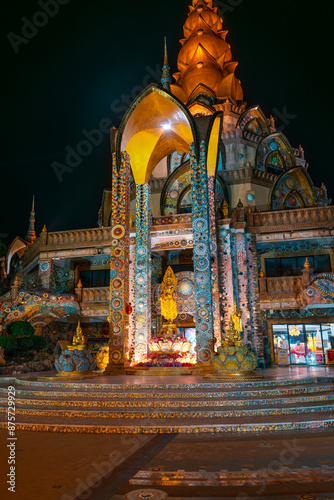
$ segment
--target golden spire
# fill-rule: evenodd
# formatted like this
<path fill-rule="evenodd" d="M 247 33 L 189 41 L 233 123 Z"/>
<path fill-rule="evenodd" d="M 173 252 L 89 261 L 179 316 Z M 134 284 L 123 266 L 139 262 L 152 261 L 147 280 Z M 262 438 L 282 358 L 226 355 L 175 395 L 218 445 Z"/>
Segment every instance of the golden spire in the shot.
<path fill-rule="evenodd" d="M 170 69 L 168 61 L 167 50 L 167 41 L 165 36 L 164 38 L 164 64 L 162 70 L 162 74 L 161 81 L 163 88 L 169 91 L 170 91 L 170 87 L 172 80 L 170 73 Z"/>
<path fill-rule="evenodd" d="M 217 12 L 217 8 L 212 8 L 212 1 L 206 0 L 193 0 L 188 17 L 184 25 L 184 39 L 180 40 L 182 47 L 179 53 L 177 63 L 179 71 L 173 75 L 176 81 L 171 87 L 171 91 L 182 101 L 186 103 L 193 99 L 199 94 L 207 94 L 213 101 L 230 98 L 234 101 L 242 101 L 243 93 L 240 81 L 235 77 L 234 73 L 238 63 L 232 61 L 230 46 L 225 40 L 227 33 L 223 28 L 223 21 Z"/>
<path fill-rule="evenodd" d="M 32 208 L 30 213 L 29 226 L 27 234 L 25 238 L 29 245 L 33 244 L 36 239 L 37 239 L 35 231 L 35 200 L 33 195 L 32 206 Z"/>
<path fill-rule="evenodd" d="M 303 267 L 307 269 L 308 269 L 312 266 L 311 265 L 307 257 L 306 258 L 306 259 Z"/>
<path fill-rule="evenodd" d="M 263 269 L 261 266 L 261 270 L 259 272 L 259 277 L 261 278 L 265 277 L 265 274 Z"/>

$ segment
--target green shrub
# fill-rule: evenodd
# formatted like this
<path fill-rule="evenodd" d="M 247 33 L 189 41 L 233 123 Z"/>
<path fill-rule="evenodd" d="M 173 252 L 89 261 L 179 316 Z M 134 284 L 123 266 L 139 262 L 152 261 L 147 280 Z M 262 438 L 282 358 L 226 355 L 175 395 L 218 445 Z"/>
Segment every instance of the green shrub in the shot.
<path fill-rule="evenodd" d="M 6 336 L 0 336 L 0 346 L 4 348 L 5 354 L 10 355 L 14 354 L 17 350 L 18 346 L 17 339 L 12 337 Z"/>
<path fill-rule="evenodd" d="M 30 337 L 34 335 L 34 329 L 30 323 L 29 322 L 21 321 L 17 321 L 12 323 L 8 326 L 7 330 L 10 336 L 15 337 Z"/>
<path fill-rule="evenodd" d="M 47 344 L 47 343 L 44 337 L 33 335 L 35 336 L 31 337 L 31 340 L 33 340 L 33 348 L 36 350 L 40 350 L 45 348 Z"/>

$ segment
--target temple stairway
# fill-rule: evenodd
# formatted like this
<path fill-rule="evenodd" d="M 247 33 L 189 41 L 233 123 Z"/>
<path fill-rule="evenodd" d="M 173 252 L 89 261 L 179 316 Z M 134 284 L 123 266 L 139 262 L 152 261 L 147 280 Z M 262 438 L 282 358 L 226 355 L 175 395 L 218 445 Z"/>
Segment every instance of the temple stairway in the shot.
<path fill-rule="evenodd" d="M 6 388 L 11 384 L 16 390 L 16 429 L 46 430 L 70 432 L 137 433 L 251 432 L 328 428 L 334 426 L 334 377 L 308 377 L 297 380 L 264 380 L 253 382 L 210 382 L 166 384 L 147 382 L 140 384 L 105 384 L 90 380 L 75 382 L 38 382 L 8 378 L 0 378 L 0 409 L 1 425 L 5 428 L 7 400 Z"/>

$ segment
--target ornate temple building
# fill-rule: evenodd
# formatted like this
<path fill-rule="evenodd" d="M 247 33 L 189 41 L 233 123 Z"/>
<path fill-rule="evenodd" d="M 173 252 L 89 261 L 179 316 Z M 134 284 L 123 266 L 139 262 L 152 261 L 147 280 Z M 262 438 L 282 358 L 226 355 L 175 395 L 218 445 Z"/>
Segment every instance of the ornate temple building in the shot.
<path fill-rule="evenodd" d="M 17 237 L 10 245 L 3 265 L 0 304 L 0 327 L 3 334 L 11 321 L 27 320 L 41 333 L 55 341 L 73 334 L 79 317 L 85 335 L 91 343 L 102 347 L 109 343 L 110 356 L 107 371 L 120 370 L 140 362 L 147 352 L 150 338 L 158 335 L 161 325 L 160 297 L 162 279 L 169 265 L 177 279 L 177 328 L 191 341 L 198 365 L 208 364 L 216 348 L 221 345 L 235 301 L 242 314 L 242 341 L 256 353 L 258 368 L 280 362 L 280 352 L 284 351 L 289 364 L 324 364 L 327 349 L 334 348 L 334 210 L 324 185 L 315 188 L 310 176 L 313 166 L 306 163 L 302 147 L 293 147 L 283 133 L 276 130 L 274 118 L 265 116 L 258 104 L 247 104 L 243 99 L 243 91 L 222 19 L 210 0 L 193 0 L 183 29 L 184 35 L 177 61 L 178 72 L 171 77 L 166 47 L 161 85 L 151 84 L 133 101 L 117 129 L 111 131 L 112 185 L 104 190 L 97 228 L 51 232 L 45 227 L 36 238 L 34 205 L 31 212 L 29 229 L 26 238 Z"/>

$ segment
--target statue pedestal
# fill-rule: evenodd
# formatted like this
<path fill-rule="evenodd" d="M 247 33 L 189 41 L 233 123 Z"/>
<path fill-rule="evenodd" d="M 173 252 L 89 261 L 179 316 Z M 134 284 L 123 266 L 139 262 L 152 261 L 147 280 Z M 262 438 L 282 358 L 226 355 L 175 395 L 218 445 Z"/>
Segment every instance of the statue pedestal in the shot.
<path fill-rule="evenodd" d="M 55 367 L 58 372 L 57 377 L 66 378 L 80 378 L 88 375 L 92 375 L 92 371 L 96 368 L 96 361 L 92 354 L 89 350 L 85 349 L 78 349 L 74 348 L 70 349 L 67 348 L 60 356 L 56 358 L 55 363 Z"/>
<path fill-rule="evenodd" d="M 212 359 L 212 366 L 214 370 L 214 374 L 207 375 L 204 377 L 213 380 L 220 380 L 218 379 L 227 380 L 249 380 L 262 378 L 262 374 L 255 373 L 254 370 L 256 369 L 257 363 L 256 357 L 254 352 L 244 345 L 224 345 L 217 348 L 217 352 Z"/>

